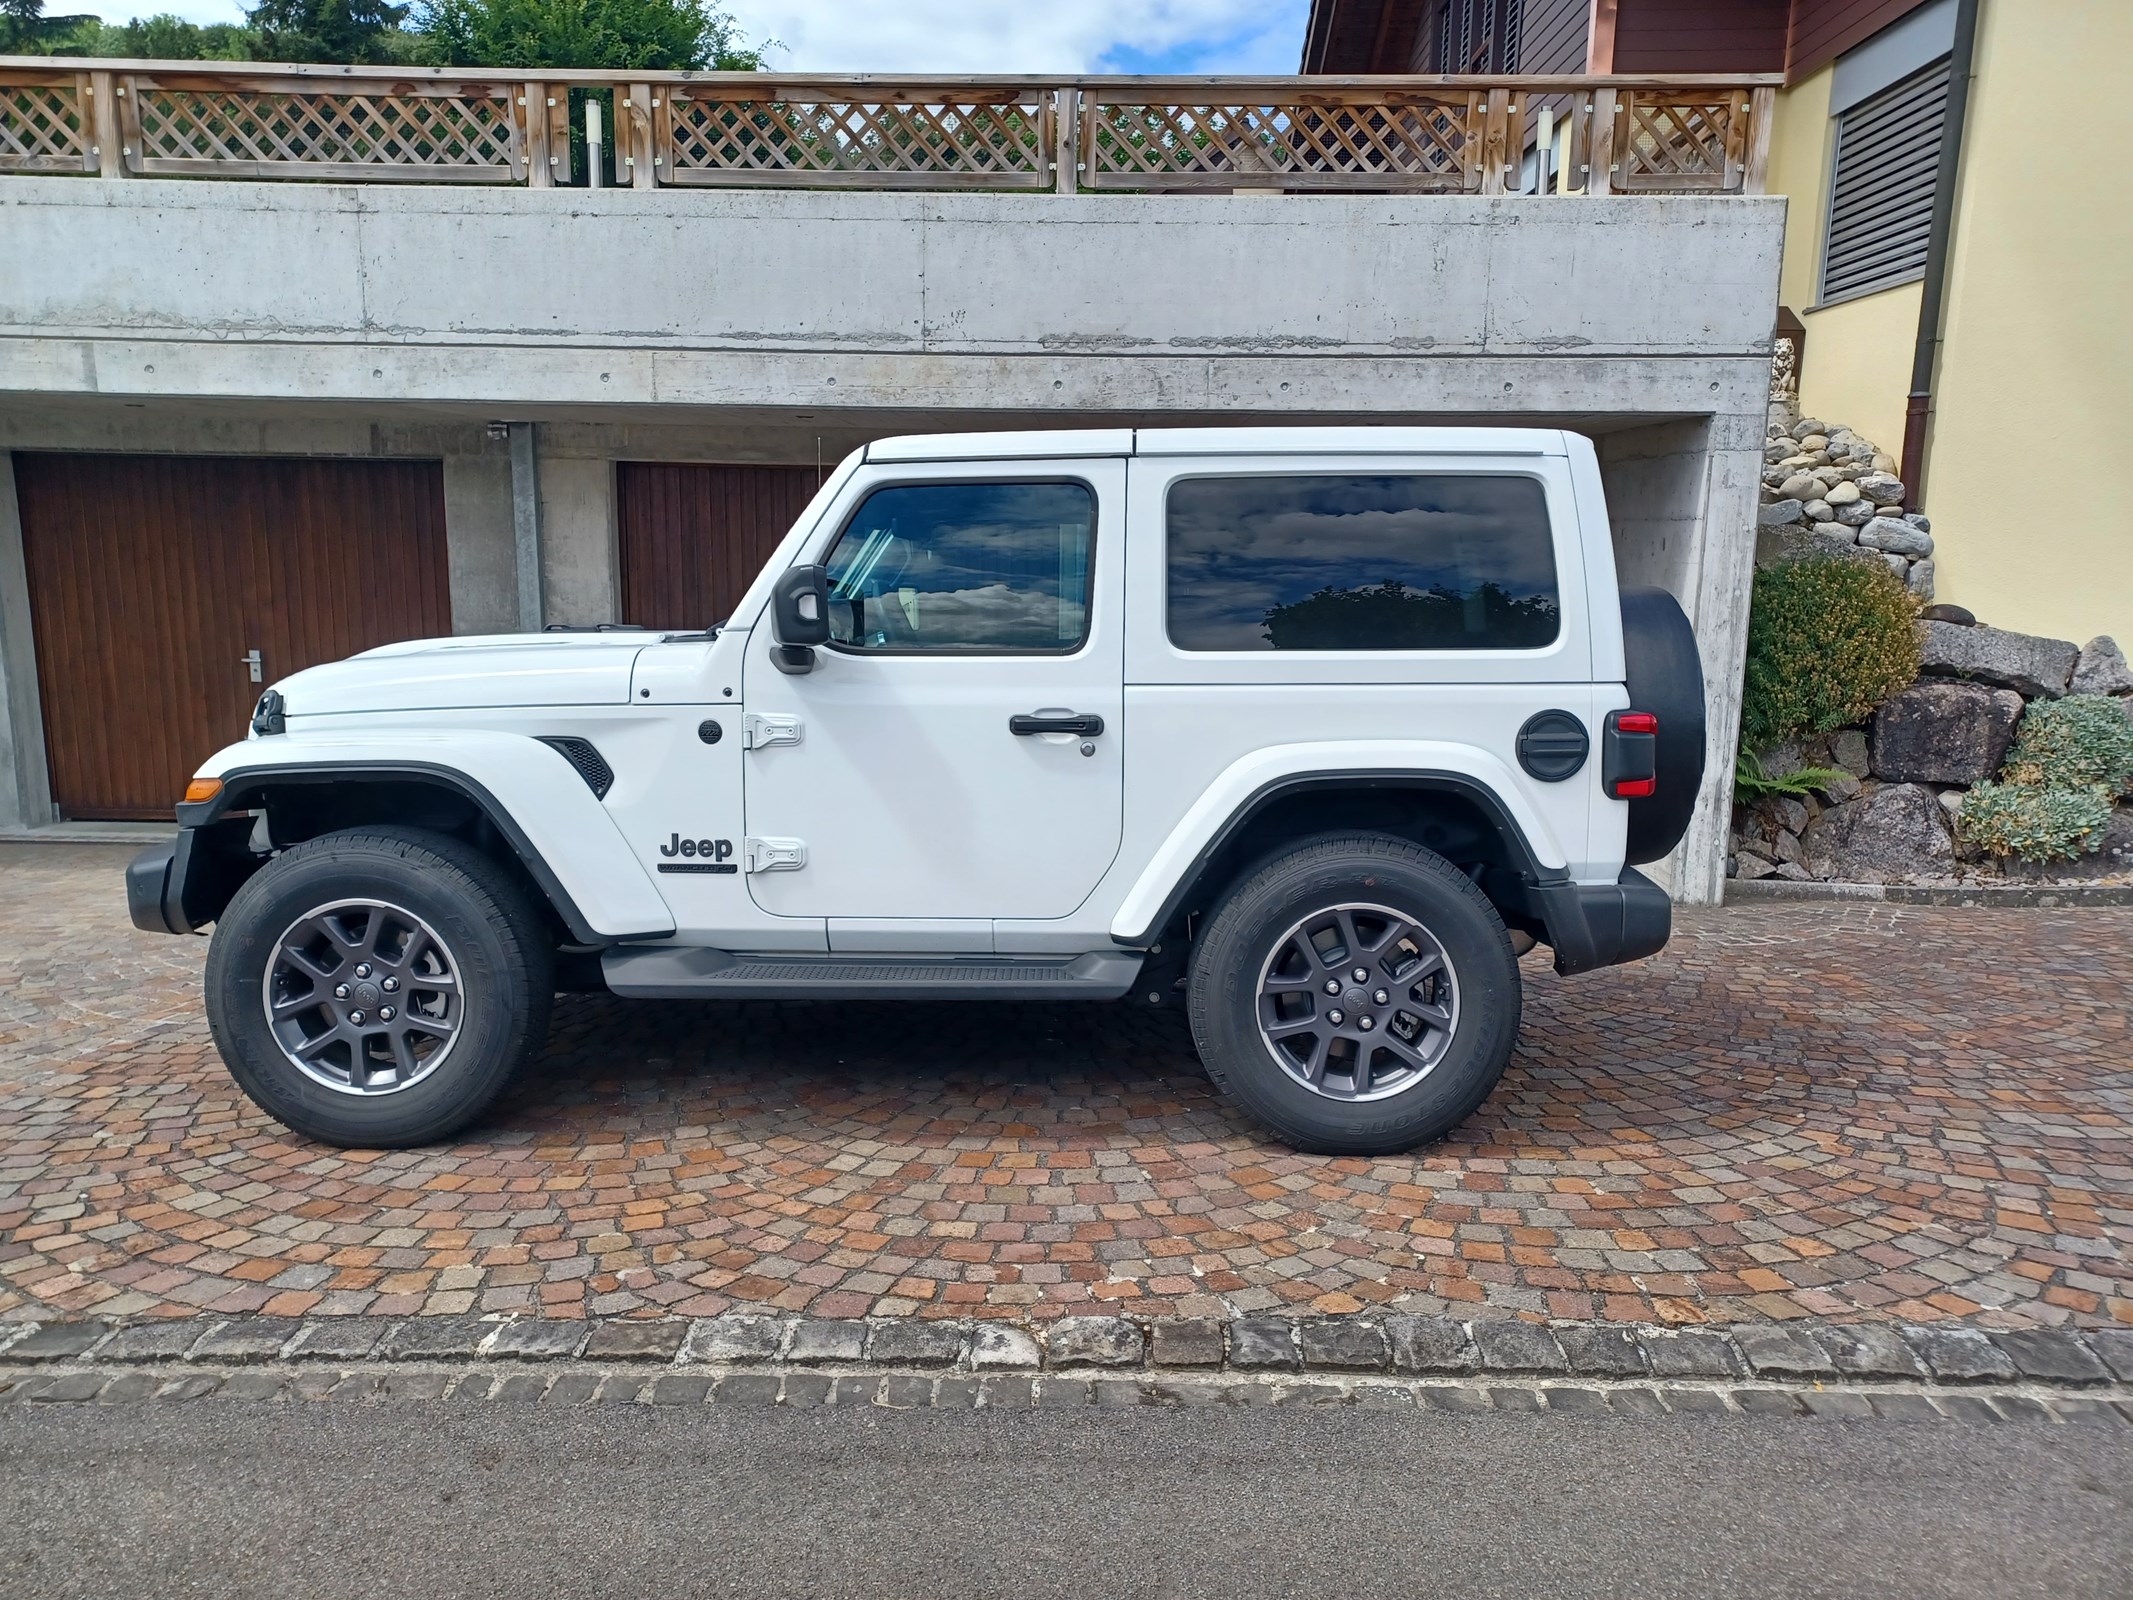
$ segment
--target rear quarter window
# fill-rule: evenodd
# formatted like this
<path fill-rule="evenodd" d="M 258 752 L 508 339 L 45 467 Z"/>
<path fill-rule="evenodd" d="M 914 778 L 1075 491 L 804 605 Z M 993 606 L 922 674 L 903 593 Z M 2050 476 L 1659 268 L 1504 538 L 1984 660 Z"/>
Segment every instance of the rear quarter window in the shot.
<path fill-rule="evenodd" d="M 1166 508 L 1168 633 L 1175 646 L 1191 651 L 1528 650 L 1552 645 L 1561 631 L 1558 586 L 1544 490 L 1538 479 L 1518 475 L 1405 474 L 1245 475 L 1184 479 L 1170 486 Z"/>

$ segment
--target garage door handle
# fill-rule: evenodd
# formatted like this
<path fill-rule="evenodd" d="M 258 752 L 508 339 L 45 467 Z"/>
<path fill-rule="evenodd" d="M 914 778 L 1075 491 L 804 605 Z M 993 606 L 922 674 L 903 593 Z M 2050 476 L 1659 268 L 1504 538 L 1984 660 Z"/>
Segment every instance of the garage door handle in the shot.
<path fill-rule="evenodd" d="M 1101 715 L 1045 711 L 1033 714 L 1017 714 L 1009 717 L 1010 732 L 1018 736 L 1046 734 L 1061 734 L 1092 738 L 1103 734 L 1105 725 Z"/>

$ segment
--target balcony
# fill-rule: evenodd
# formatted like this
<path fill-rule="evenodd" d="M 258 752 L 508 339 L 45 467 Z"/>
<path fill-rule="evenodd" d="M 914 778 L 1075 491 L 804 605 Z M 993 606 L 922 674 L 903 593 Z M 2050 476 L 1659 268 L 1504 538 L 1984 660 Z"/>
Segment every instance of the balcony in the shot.
<path fill-rule="evenodd" d="M 783 74 L 550 72 L 539 77 L 432 69 L 0 58 L 0 173 L 388 183 L 942 191 L 1409 194 L 1574 196 L 1762 194 L 1777 76 L 1577 76 L 1236 78 L 800 76 Z"/>

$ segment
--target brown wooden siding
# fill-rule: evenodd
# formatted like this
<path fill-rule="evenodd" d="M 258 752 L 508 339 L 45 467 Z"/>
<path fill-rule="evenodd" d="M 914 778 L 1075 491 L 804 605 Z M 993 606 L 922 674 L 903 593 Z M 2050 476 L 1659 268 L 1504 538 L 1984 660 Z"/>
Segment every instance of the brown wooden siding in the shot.
<path fill-rule="evenodd" d="M 1789 81 L 1797 82 L 1920 7 L 1927 0 L 1792 0 L 1792 15 L 1784 69 Z"/>
<path fill-rule="evenodd" d="M 258 648 L 266 682 L 382 643 L 450 633 L 441 467 L 437 463 L 225 458 L 139 457 L 19 453 L 14 456 L 53 798 L 63 817 L 96 820 L 167 818 L 189 775 L 209 753 L 241 737 L 258 694 L 241 658 Z"/>
<path fill-rule="evenodd" d="M 637 463 L 618 463 L 617 493 L 623 621 L 649 627 L 697 629 L 725 619 L 815 491 L 820 480 L 814 467 Z"/>
<path fill-rule="evenodd" d="M 1618 0 L 1613 70 L 1620 73 L 1677 72 L 1778 72 L 1785 66 L 1789 0 Z"/>
<path fill-rule="evenodd" d="M 1526 73 L 1582 73 L 1587 70 L 1591 13 L 1590 0 L 1526 0 L 1522 28 L 1519 71 Z"/>

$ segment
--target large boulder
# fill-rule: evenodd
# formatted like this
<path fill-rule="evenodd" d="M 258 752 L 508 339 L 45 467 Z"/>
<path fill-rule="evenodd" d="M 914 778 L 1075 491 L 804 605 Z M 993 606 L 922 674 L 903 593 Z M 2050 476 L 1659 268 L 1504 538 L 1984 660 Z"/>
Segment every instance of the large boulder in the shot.
<path fill-rule="evenodd" d="M 1798 499 L 1787 497 L 1759 507 L 1757 518 L 1758 528 L 1784 527 L 1802 522 L 1804 515 L 1804 503 Z"/>
<path fill-rule="evenodd" d="M 1903 519 L 1886 516 L 1875 516 L 1858 531 L 1857 542 L 1862 546 L 1890 553 L 1918 557 L 1930 555 L 1934 548 L 1931 536 Z"/>
<path fill-rule="evenodd" d="M 2082 649 L 2071 682 L 2069 693 L 2121 695 L 2133 694 L 2133 669 L 2129 669 L 2127 659 L 2113 638 L 2099 635 Z"/>
<path fill-rule="evenodd" d="M 1960 678 L 2015 690 L 2026 698 L 2058 698 L 2066 693 L 2080 653 L 2072 642 L 2025 635 L 1993 628 L 1923 620 L 1918 624 L 1922 656 L 1922 672 L 1929 676 Z"/>
<path fill-rule="evenodd" d="M 1882 883 L 1949 876 L 1955 864 L 1954 847 L 1935 792 L 1920 784 L 1886 784 L 1823 812 L 1801 839 L 1806 866 L 1815 878 L 1832 881 Z"/>
<path fill-rule="evenodd" d="M 2023 709 L 2023 698 L 2013 691 L 1954 681 L 1921 681 L 1898 693 L 1876 710 L 1872 721 L 1872 774 L 1888 782 L 1941 784 L 1968 787 L 1990 779 L 2000 768 Z"/>

